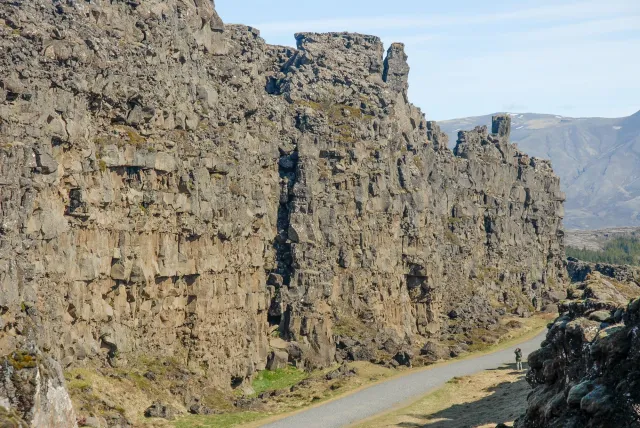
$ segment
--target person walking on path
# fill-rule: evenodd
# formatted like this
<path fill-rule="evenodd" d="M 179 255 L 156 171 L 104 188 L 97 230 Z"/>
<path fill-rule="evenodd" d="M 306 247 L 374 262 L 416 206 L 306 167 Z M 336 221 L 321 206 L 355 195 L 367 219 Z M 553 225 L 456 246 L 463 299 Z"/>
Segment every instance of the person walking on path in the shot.
<path fill-rule="evenodd" d="M 516 369 L 518 370 L 522 370 L 522 351 L 520 348 L 516 348 L 515 352 L 516 364 Z"/>

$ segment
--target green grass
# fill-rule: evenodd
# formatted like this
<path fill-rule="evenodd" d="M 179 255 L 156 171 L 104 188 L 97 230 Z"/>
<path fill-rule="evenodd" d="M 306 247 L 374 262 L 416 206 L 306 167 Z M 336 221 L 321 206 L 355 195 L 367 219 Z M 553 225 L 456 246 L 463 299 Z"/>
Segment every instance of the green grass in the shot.
<path fill-rule="evenodd" d="M 177 428 L 229 428 L 257 420 L 268 416 L 264 413 L 254 412 L 240 412 L 236 413 L 231 413 L 216 415 L 204 416 L 200 415 L 196 416 L 188 416 L 181 418 L 174 422 L 174 426 Z"/>
<path fill-rule="evenodd" d="M 353 338 L 360 339 L 367 337 L 371 335 L 375 335 L 375 332 L 372 332 L 370 328 L 364 325 L 363 322 L 356 318 L 347 316 L 341 316 L 336 322 L 333 328 L 333 332 L 334 336 L 347 336 Z"/>
<path fill-rule="evenodd" d="M 92 383 L 89 381 L 82 379 L 73 379 L 67 382 L 67 389 L 70 391 L 75 390 L 79 390 L 81 391 L 92 387 Z"/>
<path fill-rule="evenodd" d="M 270 391 L 288 388 L 296 384 L 302 380 L 308 377 L 308 374 L 296 368 L 290 366 L 286 368 L 272 371 L 266 370 L 259 372 L 252 384 L 255 394 L 259 394 L 266 391 Z"/>
<path fill-rule="evenodd" d="M 212 415 L 206 416 L 202 415 L 194 416 L 196 415 L 185 416 L 177 420 L 173 425 L 177 428 L 226 428 L 244 424 L 270 416 L 269 412 L 258 412 L 246 411 L 244 412 L 233 412 L 216 415 Z M 254 390 L 256 395 L 266 391 L 270 391 L 288 388 L 296 384 L 310 375 L 294 367 L 290 366 L 286 368 L 274 370 L 273 371 L 265 370 L 258 373 L 252 384 Z"/>

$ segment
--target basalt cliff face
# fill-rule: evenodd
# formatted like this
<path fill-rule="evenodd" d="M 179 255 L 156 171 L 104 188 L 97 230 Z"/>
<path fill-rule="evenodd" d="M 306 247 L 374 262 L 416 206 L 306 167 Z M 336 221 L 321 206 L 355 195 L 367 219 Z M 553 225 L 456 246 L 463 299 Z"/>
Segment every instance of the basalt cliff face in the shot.
<path fill-rule="evenodd" d="M 266 45 L 255 28 L 223 24 L 209 0 L 55 2 L 35 0 L 0 2 L 0 239 L 0 355 L 33 346 L 68 367 L 99 359 L 113 363 L 140 355 L 171 356 L 225 388 L 240 384 L 266 365 L 274 335 L 289 361 L 310 367 L 327 365 L 336 359 L 336 337 L 358 336 L 360 341 L 417 345 L 426 338 L 453 340 L 473 328 L 490 328 L 505 312 L 525 313 L 557 297 L 565 278 L 561 227 L 563 194 L 548 162 L 526 156 L 509 144 L 510 118 L 496 116 L 490 133 L 485 127 L 461 133 L 454 153 L 447 148 L 447 137 L 407 100 L 408 61 L 401 44 L 393 44 L 385 55 L 380 38 L 348 33 L 296 35 L 297 49 Z M 37 333 L 28 334 L 28 325 L 36 326 Z"/>
<path fill-rule="evenodd" d="M 570 272 L 577 273 L 578 282 L 568 289 L 568 299 L 560 303 L 561 316 L 551 325 L 542 347 L 529 356 L 530 369 L 527 374 L 527 380 L 534 389 L 529 395 L 527 413 L 516 421 L 515 428 L 527 428 L 640 427 L 640 337 L 637 332 L 640 327 L 640 287 L 637 279 L 640 269 L 627 266 L 598 265 L 570 262 Z"/>

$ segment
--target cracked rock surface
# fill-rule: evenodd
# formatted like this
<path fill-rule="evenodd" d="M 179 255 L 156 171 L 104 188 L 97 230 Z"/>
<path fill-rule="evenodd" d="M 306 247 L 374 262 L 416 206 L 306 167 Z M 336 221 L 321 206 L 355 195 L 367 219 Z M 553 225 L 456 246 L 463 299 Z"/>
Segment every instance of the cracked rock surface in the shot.
<path fill-rule="evenodd" d="M 591 272 L 568 289 L 568 299 L 562 301 L 559 308 L 561 316 L 552 323 L 542 347 L 537 351 L 529 355 L 529 370 L 526 378 L 534 389 L 529 395 L 527 412 L 515 422 L 515 428 L 544 428 L 640 427 L 640 390 L 640 341 L 638 333 L 640 326 L 640 285 L 629 273 L 639 269 L 633 267 L 598 264 L 594 265 L 574 261 L 570 263 L 570 270 L 590 268 Z"/>
<path fill-rule="evenodd" d="M 409 65 L 402 44 L 392 44 L 386 55 L 379 37 L 348 33 L 297 33 L 297 48 L 267 45 L 253 27 L 223 24 L 210 0 L 152 0 L 140 2 L 0 1 L 0 329 L 0 354 L 8 355 L 28 342 L 23 332 L 26 322 L 40 326 L 33 345 L 68 368 L 94 359 L 112 363 L 141 355 L 177 358 L 194 371 L 214 377 L 222 389 L 241 383 L 266 366 L 270 355 L 308 368 L 325 366 L 336 360 L 336 335 L 365 347 L 421 347 L 428 340 L 453 343 L 467 339 L 473 327 L 491 329 L 503 314 L 515 312 L 523 316 L 555 297 L 565 281 L 562 221 L 564 197 L 549 162 L 528 156 L 509 143 L 510 118 L 495 116 L 491 132 L 485 127 L 461 133 L 454 153 L 447 149 L 447 137 L 407 99 Z"/>

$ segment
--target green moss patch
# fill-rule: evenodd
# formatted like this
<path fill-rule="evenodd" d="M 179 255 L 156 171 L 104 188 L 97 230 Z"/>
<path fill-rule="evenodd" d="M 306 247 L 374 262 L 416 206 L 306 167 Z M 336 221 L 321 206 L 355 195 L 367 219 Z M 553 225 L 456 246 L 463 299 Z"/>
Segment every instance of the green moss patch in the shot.
<path fill-rule="evenodd" d="M 298 383 L 302 380 L 308 377 L 308 374 L 294 367 L 291 366 L 283 369 L 277 369 L 272 371 L 266 370 L 259 372 L 253 381 L 252 386 L 256 394 L 259 394 L 266 391 L 273 391 L 288 388 Z"/>
<path fill-rule="evenodd" d="M 26 352 L 19 351 L 15 352 L 7 357 L 8 362 L 14 369 L 18 370 L 36 368 L 38 362 L 37 357 L 33 355 Z"/>

